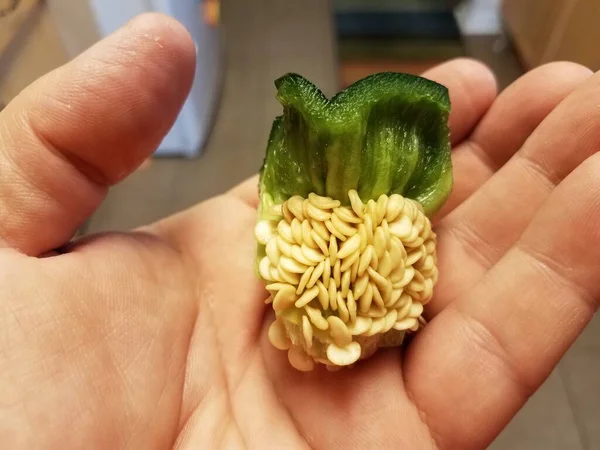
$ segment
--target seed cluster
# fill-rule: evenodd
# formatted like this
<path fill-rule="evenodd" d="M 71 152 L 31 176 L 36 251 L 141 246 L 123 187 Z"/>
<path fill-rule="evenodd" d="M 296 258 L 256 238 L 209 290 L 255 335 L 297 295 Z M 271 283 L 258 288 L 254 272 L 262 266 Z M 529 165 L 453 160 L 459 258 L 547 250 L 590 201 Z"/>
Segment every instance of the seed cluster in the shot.
<path fill-rule="evenodd" d="M 295 195 L 282 204 L 273 206 L 271 212 L 279 221 L 262 221 L 257 224 L 255 234 L 257 241 L 265 246 L 265 255 L 259 262 L 259 275 L 268 282 L 266 287 L 270 294 L 266 302 L 272 305 L 277 317 L 269 329 L 269 339 L 276 348 L 288 351 L 288 358 L 292 366 L 301 371 L 312 370 L 316 361 L 332 369 L 350 365 L 373 354 L 385 341 L 401 339 L 405 332 L 417 330 L 424 321 L 422 317 L 423 307 L 431 298 L 438 274 L 436 264 L 436 236 L 420 204 L 413 200 L 394 194 L 363 203 L 356 190 L 348 192 L 350 206 L 342 206 L 340 201 L 310 193 L 307 199 Z"/>

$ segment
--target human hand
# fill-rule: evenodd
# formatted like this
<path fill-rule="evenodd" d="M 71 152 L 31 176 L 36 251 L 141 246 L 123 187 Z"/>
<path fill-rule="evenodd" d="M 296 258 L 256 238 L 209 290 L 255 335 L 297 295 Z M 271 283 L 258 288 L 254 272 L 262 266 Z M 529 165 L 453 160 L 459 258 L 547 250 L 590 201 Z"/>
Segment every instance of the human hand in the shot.
<path fill-rule="evenodd" d="M 265 335 L 272 317 L 265 317 L 265 293 L 253 273 L 256 178 L 227 193 L 174 216 L 135 231 L 94 236 L 63 246 L 103 199 L 109 186 L 121 180 L 151 154 L 175 117 L 192 81 L 194 46 L 184 30 L 170 19 L 146 14 L 69 64 L 36 82 L 0 113 L 0 330 L 0 399 L 0 440 L 6 448 L 328 448 L 485 448 L 543 381 L 595 312 L 598 289 L 600 234 L 595 224 L 600 220 L 598 157 L 595 153 L 600 141 L 600 79 L 582 67 L 565 63 L 550 64 L 530 72 L 497 97 L 492 76 L 481 64 L 466 60 L 449 61 L 424 75 L 448 86 L 453 104 L 451 121 L 456 185 L 446 208 L 435 219 L 438 234 L 440 279 L 427 313 L 431 321 L 404 350 L 386 349 L 348 371 L 300 373 L 290 367 L 285 353 L 273 348 Z"/>

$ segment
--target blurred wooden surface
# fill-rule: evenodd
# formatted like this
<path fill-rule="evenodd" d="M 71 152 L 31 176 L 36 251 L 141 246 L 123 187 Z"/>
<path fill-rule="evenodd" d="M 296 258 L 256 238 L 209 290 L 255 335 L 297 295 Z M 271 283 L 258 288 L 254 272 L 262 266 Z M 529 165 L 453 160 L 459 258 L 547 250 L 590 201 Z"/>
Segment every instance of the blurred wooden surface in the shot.
<path fill-rule="evenodd" d="M 22 0 L 20 6 L 13 14 L 0 19 L 0 102 L 7 104 L 23 89 L 32 82 L 46 73 L 65 63 L 68 59 L 58 34 L 56 26 L 45 3 L 34 0 Z"/>
<path fill-rule="evenodd" d="M 600 70 L 600 53 L 597 46 L 600 41 L 600 2 L 596 0 L 502 0 L 502 14 L 508 31 L 514 43 L 524 65 L 529 69 L 551 61 L 567 60 L 582 64 L 595 71 Z"/>

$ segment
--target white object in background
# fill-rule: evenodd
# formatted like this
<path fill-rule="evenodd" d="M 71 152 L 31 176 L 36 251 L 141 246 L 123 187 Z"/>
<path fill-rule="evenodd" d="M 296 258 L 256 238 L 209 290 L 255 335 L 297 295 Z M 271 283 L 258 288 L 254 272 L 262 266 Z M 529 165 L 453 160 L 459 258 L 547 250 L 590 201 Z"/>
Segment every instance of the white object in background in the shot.
<path fill-rule="evenodd" d="M 173 17 L 185 26 L 195 42 L 196 48 L 196 73 L 191 90 L 173 126 L 156 150 L 156 155 L 178 155 L 192 157 L 201 153 L 210 130 L 217 105 L 220 74 L 220 42 L 219 29 L 206 23 L 203 16 L 203 0 L 88 0 L 80 3 L 80 0 L 49 0 L 66 47 L 72 58 L 89 46 L 95 38 L 102 38 L 115 31 L 137 15 L 147 12 L 159 12 Z M 93 22 L 97 29 L 95 34 L 77 24 L 89 15 L 93 16 L 84 22 Z"/>
<path fill-rule="evenodd" d="M 462 35 L 493 35 L 502 33 L 500 14 L 500 0 L 463 0 L 455 9 L 454 13 L 458 23 Z"/>

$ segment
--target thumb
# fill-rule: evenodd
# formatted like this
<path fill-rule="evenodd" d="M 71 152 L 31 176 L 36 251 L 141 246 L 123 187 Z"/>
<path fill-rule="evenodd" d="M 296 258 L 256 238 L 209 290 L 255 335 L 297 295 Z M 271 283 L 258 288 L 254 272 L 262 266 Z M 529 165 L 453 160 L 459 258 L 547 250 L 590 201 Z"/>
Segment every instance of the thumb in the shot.
<path fill-rule="evenodd" d="M 169 17 L 152 13 L 137 17 L 120 30 L 95 45 L 69 63 L 37 80 L 12 101 L 0 114 L 0 246 L 13 247 L 29 255 L 38 255 L 66 243 L 106 196 L 109 187 L 123 179 L 152 154 L 172 125 L 190 89 L 193 77 L 195 56 L 194 44 L 184 27 Z"/>

